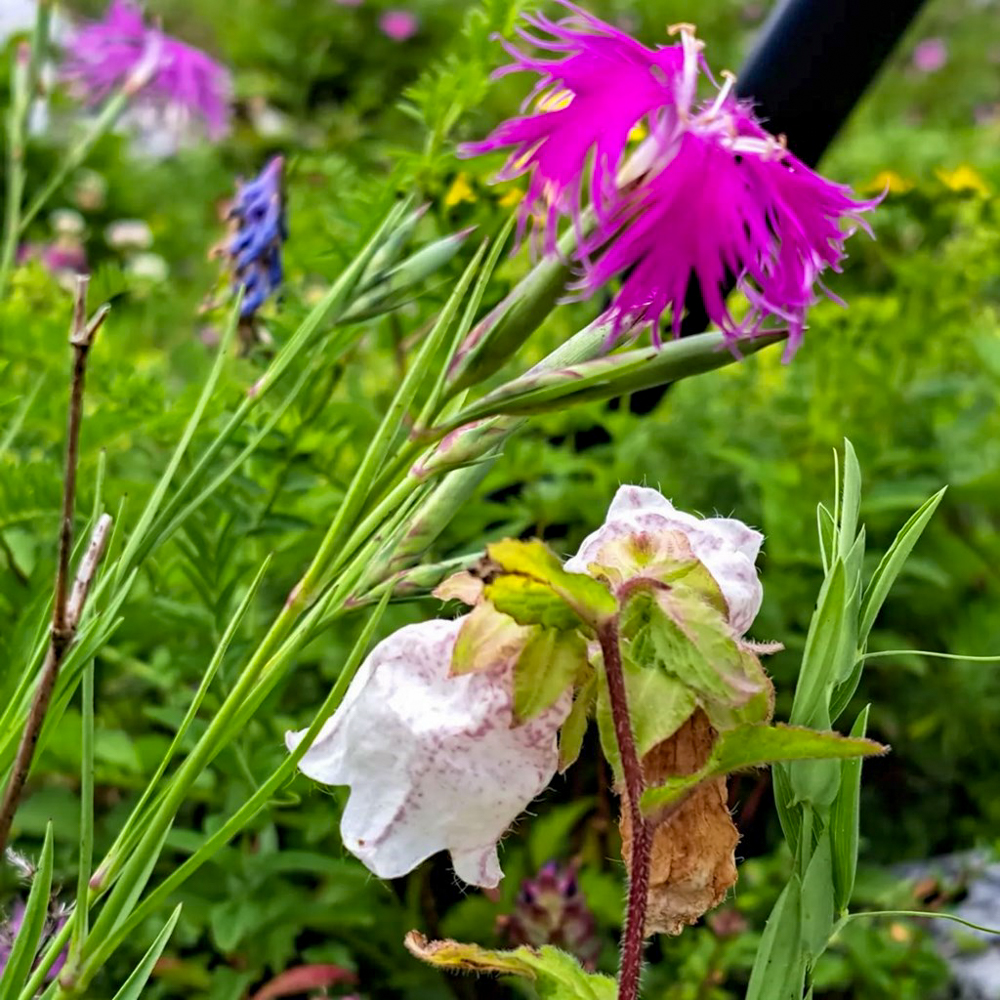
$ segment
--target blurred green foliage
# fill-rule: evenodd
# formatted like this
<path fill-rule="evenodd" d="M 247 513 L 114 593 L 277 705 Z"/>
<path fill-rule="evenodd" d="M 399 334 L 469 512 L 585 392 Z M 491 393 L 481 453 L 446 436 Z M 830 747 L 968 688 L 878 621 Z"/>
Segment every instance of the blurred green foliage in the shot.
<path fill-rule="evenodd" d="M 944 483 L 951 488 L 873 632 L 872 648 L 1000 653 L 1000 90 L 994 7 L 969 0 L 934 0 L 900 47 L 825 163 L 828 173 L 867 192 L 890 188 L 874 223 L 877 241 L 855 238 L 848 270 L 832 284 L 850 307 L 817 306 L 803 348 L 789 366 L 770 354 L 676 386 L 648 416 L 631 413 L 628 400 L 534 420 L 508 449 L 434 554 L 444 559 L 508 534 L 537 534 L 567 553 L 599 518 L 620 481 L 655 484 L 685 509 L 733 514 L 765 531 L 765 604 L 754 633 L 788 647 L 770 660 L 783 716 L 822 571 L 815 539 L 815 503 L 830 498 L 833 449 L 849 436 L 867 477 L 863 514 L 873 561 L 911 510 Z M 222 147 L 196 146 L 160 162 L 135 164 L 121 135 L 102 142 L 89 166 L 107 186 L 103 204 L 87 205 L 71 182 L 56 205 L 81 211 L 96 293 L 119 296 L 90 364 L 78 510 L 90 510 L 99 452 L 107 456 L 106 498 L 127 520 L 152 489 L 206 374 L 220 315 L 197 310 L 220 277 L 206 254 L 224 233 L 219 211 L 238 173 L 249 174 L 275 149 L 289 156 L 289 280 L 283 302 L 265 314 L 271 336 L 284 338 L 396 193 L 414 190 L 431 204 L 418 235 L 424 241 L 469 224 L 495 233 L 509 211 L 511 185 L 489 186 L 491 164 L 456 160 L 454 142 L 482 134 L 521 100 L 523 82 L 487 79 L 502 55 L 490 34 L 510 29 L 523 0 L 405 0 L 421 19 L 417 35 L 400 45 L 378 32 L 378 14 L 404 0 L 344 6 L 330 0 L 166 0 L 152 5 L 171 31 L 207 47 L 234 67 L 238 113 L 235 135 Z M 238 1000 L 286 967 L 328 961 L 358 970 L 361 994 L 379 998 L 473 996 L 469 981 L 446 980 L 406 955 L 399 942 L 410 927 L 492 943 L 522 881 L 549 859 L 579 859 L 581 885 L 605 942 L 601 968 L 612 968 L 622 897 L 612 794 L 592 752 L 506 841 L 500 895 L 461 895 L 440 858 L 390 886 L 376 881 L 338 846 L 339 798 L 301 778 L 179 895 L 186 907 L 148 996 Z M 166 747 L 244 585 L 269 551 L 276 560 L 218 678 L 224 691 L 249 642 L 282 603 L 324 530 L 406 360 L 408 341 L 440 304 L 461 260 L 451 274 L 398 314 L 370 324 L 348 365 L 313 358 L 303 392 L 231 483 L 146 565 L 114 640 L 98 659 L 97 851 L 107 846 Z M 879 864 L 992 842 L 1000 820 L 993 763 L 1000 754 L 1000 668 L 907 655 L 873 661 L 848 716 L 872 702 L 870 735 L 893 745 L 893 755 L 865 766 L 862 857 Z M 16 684 L 52 581 L 63 444 L 69 298 L 56 280 L 35 263 L 18 270 L 0 324 L 0 699 Z M 652 1000 L 721 1000 L 742 995 L 760 931 L 787 869 L 765 779 L 751 775 L 733 784 L 746 855 L 734 903 L 697 928 L 655 946 L 646 995 Z M 351 623 L 314 640 L 296 674 L 206 775 L 169 841 L 167 858 L 182 858 L 244 801 L 283 756 L 283 731 L 303 725 L 334 679 L 354 634 Z M 931 998 L 944 988 L 945 972 L 914 925 L 857 922 L 844 931 L 822 966 L 815 997 Z M 733 0 L 611 0 L 594 6 L 651 42 L 673 21 L 697 19 L 713 67 L 738 66 L 767 5 Z M 71 709 L 49 744 L 18 820 L 21 842 L 40 846 L 47 819 L 55 820 L 57 879 L 72 880 L 78 818 L 79 714 Z M 164 283 L 139 280 L 103 236 L 111 220 L 145 219 L 170 275 Z M 258 373 L 261 356 L 232 361 L 203 434 L 223 419 Z M 596 304 L 559 310 L 528 348 L 538 356 L 595 315 Z M 857 904 L 906 904 L 907 893 L 873 869 L 857 886 Z M 947 42 L 946 66 L 924 75 L 910 61 L 916 41 L 932 35 Z M 29 184 L 38 184 L 59 150 L 42 137 L 31 147 Z M 119 983 L 160 927 L 107 968 L 108 983 Z M 393 607 L 388 626 L 434 613 L 437 601 Z M 501 265 L 495 296 L 527 270 L 524 251 Z M 276 411 L 271 400 L 232 445 L 233 452 Z M 511 996 L 506 986 L 480 981 L 475 996 Z M 50 238 L 49 220 L 39 220 L 31 237 Z"/>

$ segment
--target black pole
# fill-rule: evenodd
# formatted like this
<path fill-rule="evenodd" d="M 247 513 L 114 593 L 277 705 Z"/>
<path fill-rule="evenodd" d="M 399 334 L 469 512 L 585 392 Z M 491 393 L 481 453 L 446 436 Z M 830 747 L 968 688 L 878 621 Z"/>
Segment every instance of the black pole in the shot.
<path fill-rule="evenodd" d="M 736 93 L 755 102 L 756 111 L 772 134 L 785 134 L 790 149 L 807 164 L 815 166 L 921 7 L 925 0 L 782 0 L 762 28 L 758 40 L 737 79 Z M 709 321 L 696 288 L 688 300 L 681 336 L 705 331 Z M 664 386 L 634 393 L 629 406 L 633 413 L 649 413 L 663 397 Z"/>

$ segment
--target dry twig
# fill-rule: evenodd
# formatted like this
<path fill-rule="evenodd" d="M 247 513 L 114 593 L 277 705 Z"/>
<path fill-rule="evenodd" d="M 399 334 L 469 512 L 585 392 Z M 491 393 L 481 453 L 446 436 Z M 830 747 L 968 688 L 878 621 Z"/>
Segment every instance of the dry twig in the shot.
<path fill-rule="evenodd" d="M 97 523 L 69 594 L 69 567 L 73 541 L 73 521 L 83 396 L 88 355 L 95 336 L 107 316 L 108 306 L 102 306 L 88 322 L 87 317 L 87 276 L 77 278 L 73 318 L 69 341 L 74 353 L 70 392 L 66 459 L 50 643 L 0 807 L 0 856 L 3 856 L 12 824 L 31 766 L 35 749 L 55 687 L 61 664 L 74 639 L 89 589 L 104 551 L 112 521 L 110 515 L 104 514 Z"/>

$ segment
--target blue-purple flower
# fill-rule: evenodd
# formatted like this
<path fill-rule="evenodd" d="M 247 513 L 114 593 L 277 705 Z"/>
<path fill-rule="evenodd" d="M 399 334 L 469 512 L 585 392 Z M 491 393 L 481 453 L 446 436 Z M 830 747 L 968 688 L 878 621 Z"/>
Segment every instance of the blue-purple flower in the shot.
<path fill-rule="evenodd" d="M 239 184 L 236 198 L 228 214 L 234 229 L 225 249 L 231 261 L 234 291 L 242 288 L 244 295 L 241 307 L 241 318 L 250 319 L 268 298 L 276 292 L 283 280 L 282 246 L 288 235 L 286 216 L 282 187 L 283 157 L 273 157 L 256 178 Z"/>
<path fill-rule="evenodd" d="M 87 104 L 98 104 L 121 87 L 134 89 L 138 100 L 164 110 L 170 109 L 202 120 L 210 137 L 217 140 L 228 132 L 231 85 L 228 71 L 205 53 L 145 24 L 141 8 L 131 0 L 112 0 L 103 20 L 87 23 L 70 37 L 62 71 L 65 79 Z"/>
<path fill-rule="evenodd" d="M 595 970 L 603 942 L 597 932 L 596 919 L 580 889 L 575 865 L 563 865 L 551 860 L 539 870 L 536 876 L 523 881 L 517 896 L 513 912 L 498 919 L 498 927 L 508 944 L 535 947 L 555 945 L 575 956 L 587 970 Z"/>

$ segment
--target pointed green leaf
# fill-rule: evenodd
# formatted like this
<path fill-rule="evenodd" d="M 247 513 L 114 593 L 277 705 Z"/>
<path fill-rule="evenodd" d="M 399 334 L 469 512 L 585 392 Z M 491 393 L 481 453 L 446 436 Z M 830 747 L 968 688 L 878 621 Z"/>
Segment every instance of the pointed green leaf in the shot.
<path fill-rule="evenodd" d="M 801 923 L 803 943 L 810 967 L 814 967 L 817 960 L 825 950 L 834 927 L 835 915 L 833 867 L 830 832 L 828 827 L 821 836 L 801 882 Z"/>
<path fill-rule="evenodd" d="M 178 920 L 183 904 L 178 904 L 165 925 L 156 938 L 151 946 L 122 987 L 115 995 L 114 1000 L 141 1000 L 142 993 L 157 962 L 166 946 Z"/>
<path fill-rule="evenodd" d="M 895 580 L 944 496 L 945 487 L 922 504 L 901 529 L 874 572 L 864 596 L 859 632 L 861 641 L 866 641 L 872 626 Z"/>
<path fill-rule="evenodd" d="M 538 628 L 527 640 L 516 663 L 514 673 L 514 696 L 513 713 L 516 724 L 525 722 L 552 706 L 588 667 L 586 642 L 577 630 L 562 631 L 549 628 Z"/>
<path fill-rule="evenodd" d="M 861 472 L 855 451 L 850 441 L 845 438 L 844 443 L 843 484 L 842 502 L 840 508 L 840 522 L 838 528 L 838 556 L 846 561 L 848 553 L 854 545 L 857 532 L 861 492 Z"/>
<path fill-rule="evenodd" d="M 793 874 L 775 905 L 768 919 L 758 948 L 746 994 L 745 1000 L 800 1000 L 805 971 L 805 964 L 801 932 L 801 895 L 799 877 Z"/>
<path fill-rule="evenodd" d="M 51 820 L 47 825 L 43 848 L 22 919 L 21 925 L 0 979 L 0 1000 L 15 1000 L 29 975 L 36 957 L 49 908 L 52 879 L 53 859 L 53 830 Z"/>
<path fill-rule="evenodd" d="M 810 724 L 828 710 L 828 691 L 837 677 L 839 647 L 844 628 L 847 595 L 844 565 L 838 558 L 831 572 L 824 581 L 810 625 L 790 717 L 792 723 L 798 725 Z"/>
<path fill-rule="evenodd" d="M 793 855 L 797 855 L 802 825 L 801 810 L 795 801 L 788 764 L 774 763 L 772 771 L 773 796 L 783 835 Z"/>
<path fill-rule="evenodd" d="M 842 773 L 839 793 L 834 803 L 830 820 L 830 833 L 832 850 L 834 883 L 836 888 L 835 903 L 837 914 L 846 911 L 853 893 L 858 859 L 860 797 L 862 759 L 858 758 L 846 760 L 841 764 Z M 850 736 L 858 738 L 866 735 L 870 706 L 866 706 L 855 721 Z"/>
<path fill-rule="evenodd" d="M 835 733 L 778 724 L 773 726 L 761 725 L 745 725 L 720 734 L 714 746 L 712 755 L 704 767 L 694 774 L 672 778 L 662 785 L 645 791 L 642 803 L 644 812 L 655 812 L 683 798 L 690 790 L 703 781 L 735 771 L 781 761 L 839 759 L 885 754 L 888 748 L 871 740 L 845 737 Z"/>

